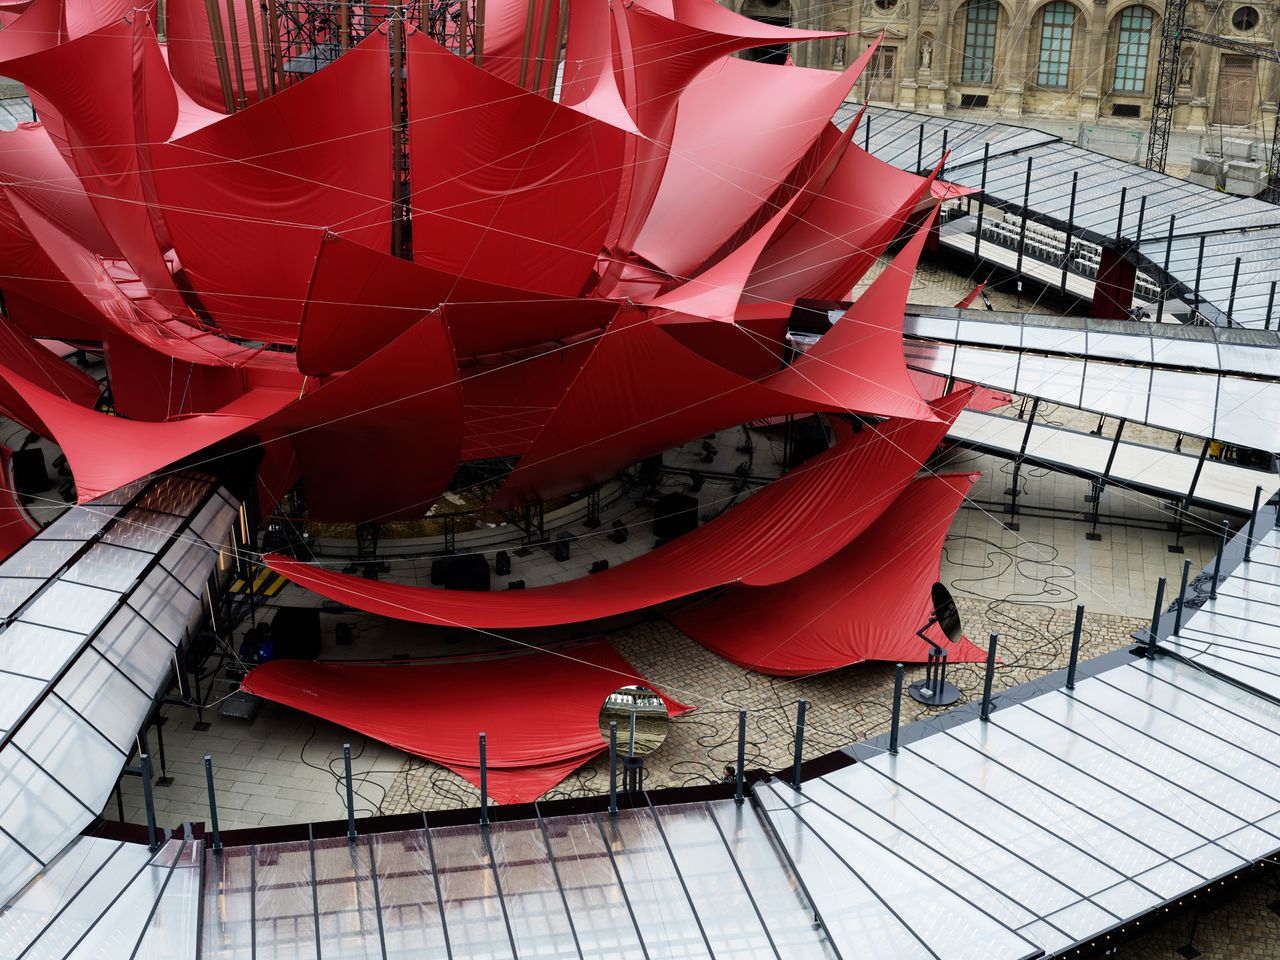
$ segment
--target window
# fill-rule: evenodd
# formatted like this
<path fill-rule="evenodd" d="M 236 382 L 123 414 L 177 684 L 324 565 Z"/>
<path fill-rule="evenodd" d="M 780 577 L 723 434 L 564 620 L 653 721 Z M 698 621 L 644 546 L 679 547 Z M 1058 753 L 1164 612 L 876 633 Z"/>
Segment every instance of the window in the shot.
<path fill-rule="evenodd" d="M 1037 74 L 1037 84 L 1042 87 L 1063 88 L 1068 85 L 1068 72 L 1071 50 L 1072 32 L 1075 15 L 1075 6 L 1060 0 L 1047 5 L 1043 10 L 1040 58 Z"/>
<path fill-rule="evenodd" d="M 970 0 L 966 8 L 966 22 L 964 40 L 962 72 L 961 82 L 987 84 L 992 84 L 998 11 L 998 0 Z"/>
<path fill-rule="evenodd" d="M 1237 31 L 1249 33 L 1257 27 L 1260 20 L 1260 15 L 1257 9 L 1251 6 L 1244 6 L 1235 10 L 1232 16 L 1232 25 Z"/>
<path fill-rule="evenodd" d="M 1127 93 L 1144 93 L 1153 17 L 1152 10 L 1141 6 L 1131 6 L 1121 12 L 1119 19 L 1118 45 L 1115 63 L 1115 91 Z"/>

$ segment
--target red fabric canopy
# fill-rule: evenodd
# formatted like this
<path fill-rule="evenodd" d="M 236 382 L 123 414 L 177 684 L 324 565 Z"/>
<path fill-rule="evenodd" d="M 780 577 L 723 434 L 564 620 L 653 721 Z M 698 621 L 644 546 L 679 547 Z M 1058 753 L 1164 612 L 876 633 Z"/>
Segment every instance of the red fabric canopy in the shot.
<path fill-rule="evenodd" d="M 494 594 L 427 588 L 367 580 L 273 554 L 264 559 L 273 570 L 328 598 L 364 611 L 412 622 L 486 629 L 537 627 L 594 620 L 650 606 L 732 582 L 760 585 L 779 583 L 820 563 L 864 530 L 888 506 L 940 440 L 969 394 L 952 394 L 938 406 L 939 421 L 889 421 L 861 431 L 773 483 L 694 532 L 617 567 L 562 584 Z"/>
<path fill-rule="evenodd" d="M 390 90 L 387 36 L 376 32 L 331 65 L 302 82 L 183 138 L 149 147 L 155 187 L 174 246 L 190 286 L 221 329 L 234 336 L 277 343 L 295 343 L 303 301 L 312 278 L 319 228 L 326 228 L 354 242 L 380 250 L 389 249 L 392 187 Z"/>
<path fill-rule="evenodd" d="M 931 180 L 896 169 L 853 144 L 847 146 L 820 192 L 810 194 L 802 216 L 778 236 L 760 258 L 748 284 L 744 302 L 771 302 L 798 298 L 846 300 L 854 284 L 901 231 L 908 218 L 928 192 Z"/>
<path fill-rule="evenodd" d="M 874 42 L 844 73 L 803 69 L 779 70 L 774 65 L 727 57 L 702 72 L 681 97 L 669 156 L 659 190 L 634 248 L 636 253 L 676 277 L 691 276 L 764 203 L 810 150 L 863 70 L 875 48 Z"/>
<path fill-rule="evenodd" d="M 566 339 L 587 331 L 603 329 L 617 312 L 617 305 L 607 301 L 552 296 L 453 275 L 394 257 L 326 232 L 321 240 L 305 302 L 298 342 L 298 367 L 306 373 L 322 375 L 349 368 L 373 353 L 434 308 L 443 310 L 458 356 L 467 357 Z"/>
<path fill-rule="evenodd" d="M 408 37 L 408 99 L 410 112 L 411 170 L 415 260 L 439 270 L 490 282 L 564 296 L 579 296 L 593 271 L 615 207 L 622 170 L 624 131 L 523 89 L 479 69 L 418 32 Z"/>
<path fill-rule="evenodd" d="M 926 418 L 932 415 L 908 379 L 902 352 L 901 325 L 910 279 L 927 231 L 921 230 L 807 359 L 766 379 L 749 380 L 696 353 L 666 331 L 675 318 L 659 313 L 663 327 L 639 310 L 623 310 L 600 339 L 577 377 L 492 503 L 495 509 L 557 496 L 604 480 L 619 469 L 692 437 L 739 423 L 787 413 L 829 411 Z"/>
<path fill-rule="evenodd" d="M 21 503 L 12 482 L 12 450 L 5 446 L 0 446 L 0 560 L 6 559 L 33 537 L 39 529 Z"/>
<path fill-rule="evenodd" d="M 272 661 L 252 671 L 241 686 L 248 693 L 294 707 L 372 737 L 404 751 L 433 760 L 479 785 L 479 733 L 486 733 L 487 784 L 491 797 L 501 804 L 534 801 L 608 745 L 600 735 L 598 717 L 608 695 L 623 686 L 638 685 L 655 689 L 602 639 L 560 650 L 489 659 L 423 664 Z M 676 717 L 690 708 L 664 696 L 669 714 Z"/>
<path fill-rule="evenodd" d="M 771 587 L 733 589 L 670 618 L 685 633 L 730 661 L 759 672 L 777 676 L 813 674 L 868 660 L 923 662 L 930 648 L 915 635 L 932 611 L 931 585 L 939 579 L 941 547 L 955 514 L 978 475 L 923 477 L 912 482 L 866 531 L 825 562 L 790 581 Z M 943 644 L 951 662 L 979 662 L 986 654 L 964 638 L 956 645 Z"/>

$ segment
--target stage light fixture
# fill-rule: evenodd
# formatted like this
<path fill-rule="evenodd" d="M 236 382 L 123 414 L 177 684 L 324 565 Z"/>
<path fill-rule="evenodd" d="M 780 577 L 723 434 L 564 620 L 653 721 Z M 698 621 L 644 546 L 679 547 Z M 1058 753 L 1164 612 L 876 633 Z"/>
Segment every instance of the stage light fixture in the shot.
<path fill-rule="evenodd" d="M 931 647 L 927 662 L 925 678 L 910 685 L 908 689 L 909 695 L 918 702 L 933 706 L 947 706 L 956 702 L 960 697 L 960 690 L 946 680 L 947 652 L 942 646 L 925 633 L 936 624 L 940 628 L 948 643 L 955 644 L 962 635 L 962 624 L 958 609 L 949 591 L 943 583 L 935 582 L 931 590 L 933 611 L 926 623 L 917 631 L 917 635 Z"/>

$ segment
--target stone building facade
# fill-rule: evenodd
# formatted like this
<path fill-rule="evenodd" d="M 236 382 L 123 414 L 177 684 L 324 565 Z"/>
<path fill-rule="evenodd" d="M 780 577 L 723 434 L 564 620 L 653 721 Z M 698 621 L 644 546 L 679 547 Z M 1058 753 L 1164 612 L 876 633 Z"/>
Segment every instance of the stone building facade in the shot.
<path fill-rule="evenodd" d="M 853 95 L 856 99 L 932 113 L 971 111 L 984 118 L 1045 117 L 1088 124 L 1114 117 L 1146 122 L 1150 116 L 1164 5 L 1160 0 L 836 0 L 731 0 L 738 11 L 753 18 L 800 27 L 848 30 L 850 38 L 794 45 L 790 51 L 797 65 L 833 69 L 845 67 L 883 30 L 885 38 Z M 1276 64 L 1198 44 L 1184 46 L 1174 127 L 1202 133 L 1219 127 L 1269 129 L 1275 115 L 1280 69 Z M 1273 0 L 1189 0 L 1187 27 L 1234 37 L 1261 48 L 1275 49 L 1280 39 L 1280 3 Z"/>

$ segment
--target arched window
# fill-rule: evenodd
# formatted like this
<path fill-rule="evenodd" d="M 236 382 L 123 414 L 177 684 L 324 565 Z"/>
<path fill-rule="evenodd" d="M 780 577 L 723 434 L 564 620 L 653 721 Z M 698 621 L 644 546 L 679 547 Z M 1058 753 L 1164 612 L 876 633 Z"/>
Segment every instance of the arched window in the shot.
<path fill-rule="evenodd" d="M 1150 8 L 1140 6 L 1130 6 L 1121 12 L 1118 19 L 1118 40 L 1115 67 L 1114 91 L 1139 94 L 1145 92 L 1148 61 L 1154 15 Z"/>
<path fill-rule="evenodd" d="M 1058 0 L 1043 7 L 1040 55 L 1037 76 L 1037 84 L 1042 87 L 1065 88 L 1068 84 L 1072 37 L 1076 9 L 1072 4 Z"/>
<path fill-rule="evenodd" d="M 991 84 L 993 80 L 996 36 L 999 6 L 997 0 L 971 0 L 965 5 L 966 13 L 961 80 L 966 83 Z"/>

